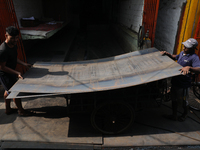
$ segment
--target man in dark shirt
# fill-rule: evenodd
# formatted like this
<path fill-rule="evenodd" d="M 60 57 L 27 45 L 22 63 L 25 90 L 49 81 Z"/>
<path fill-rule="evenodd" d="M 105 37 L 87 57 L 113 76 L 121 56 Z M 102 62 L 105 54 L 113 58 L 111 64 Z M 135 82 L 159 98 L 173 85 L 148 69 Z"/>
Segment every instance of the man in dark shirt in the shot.
<path fill-rule="evenodd" d="M 180 70 L 183 75 L 173 77 L 171 82 L 172 84 L 171 90 L 172 106 L 172 111 L 173 111 L 172 115 L 166 115 L 165 117 L 172 120 L 176 120 L 183 121 L 186 119 L 188 112 L 189 109 L 187 100 L 189 96 L 189 89 L 191 86 L 191 74 L 190 72 L 198 73 L 199 75 L 200 71 L 200 62 L 199 58 L 195 53 L 196 45 L 197 47 L 198 43 L 195 39 L 191 38 L 186 41 L 181 43 L 184 45 L 183 51 L 178 55 L 172 55 L 165 51 L 162 51 L 161 54 L 166 55 L 167 55 L 174 60 L 178 60 L 177 61 L 183 68 L 180 69 Z M 178 108 L 179 104 L 182 104 L 184 110 L 183 114 L 179 117 L 177 117 Z"/>
<path fill-rule="evenodd" d="M 15 109 L 11 108 L 10 104 L 11 100 L 10 99 L 6 99 L 9 94 L 9 89 L 14 85 L 17 80 L 17 78 L 22 79 L 23 79 L 21 73 L 15 70 L 17 63 L 27 67 L 28 68 L 32 66 L 22 61 L 17 58 L 17 43 L 19 36 L 19 30 L 16 28 L 12 26 L 6 28 L 6 32 L 5 36 L 6 40 L 0 45 L 0 81 L 5 90 L 4 95 L 6 109 L 5 113 L 9 115 L 15 112 L 17 112 L 17 109 Z M 21 99 L 13 99 L 18 109 L 18 113 L 19 115 L 24 116 L 31 114 L 30 112 L 24 110 L 22 106 Z"/>

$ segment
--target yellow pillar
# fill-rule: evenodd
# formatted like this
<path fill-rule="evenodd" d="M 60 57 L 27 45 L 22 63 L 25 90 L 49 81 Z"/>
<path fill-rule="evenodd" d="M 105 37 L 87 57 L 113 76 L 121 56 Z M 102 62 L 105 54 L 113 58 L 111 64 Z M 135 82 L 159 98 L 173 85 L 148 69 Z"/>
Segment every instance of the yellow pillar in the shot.
<path fill-rule="evenodd" d="M 184 15 L 183 19 L 182 24 L 180 35 L 179 42 L 177 50 L 177 54 L 178 54 L 182 51 L 183 47 L 182 42 L 183 42 L 192 37 L 194 37 L 195 31 L 198 21 L 198 19 L 200 15 L 200 0 L 187 0 L 187 2 Z"/>

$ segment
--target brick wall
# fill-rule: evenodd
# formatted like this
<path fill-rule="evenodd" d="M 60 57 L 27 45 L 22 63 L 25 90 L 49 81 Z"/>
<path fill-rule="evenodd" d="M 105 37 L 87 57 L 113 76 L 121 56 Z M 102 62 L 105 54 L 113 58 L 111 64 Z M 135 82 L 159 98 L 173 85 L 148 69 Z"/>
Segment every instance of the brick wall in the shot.
<path fill-rule="evenodd" d="M 159 10 L 158 13 L 157 24 L 156 28 L 155 41 L 154 45 L 157 49 L 167 51 L 170 53 L 173 53 L 176 40 L 177 33 L 179 20 L 180 20 L 182 6 L 185 1 L 186 3 L 186 0 L 160 0 Z"/>
<path fill-rule="evenodd" d="M 134 31 L 138 32 L 140 24 L 141 26 L 142 24 L 143 14 L 144 0 L 121 0 L 120 3 L 120 7 L 118 21 L 119 23 L 129 28 Z"/>
<path fill-rule="evenodd" d="M 14 5 L 15 9 L 15 10 L 19 24 L 19 25 L 21 28 L 20 19 L 26 17 L 30 17 L 34 16 L 36 18 L 42 18 L 43 16 L 42 4 L 42 0 L 13 0 Z"/>

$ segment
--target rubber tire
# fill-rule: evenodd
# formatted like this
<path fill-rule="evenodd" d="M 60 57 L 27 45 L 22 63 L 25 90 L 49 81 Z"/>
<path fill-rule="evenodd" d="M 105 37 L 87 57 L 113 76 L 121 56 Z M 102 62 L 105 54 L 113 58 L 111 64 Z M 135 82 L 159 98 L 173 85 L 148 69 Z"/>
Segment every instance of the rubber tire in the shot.
<path fill-rule="evenodd" d="M 104 134 L 118 134 L 125 131 L 126 130 L 133 124 L 135 117 L 135 113 L 132 107 L 128 103 L 122 102 L 108 102 L 100 105 L 92 112 L 91 119 L 92 126 L 97 130 Z M 126 123 L 125 124 L 125 125 L 122 124 Z M 105 125 L 106 123 L 106 127 Z M 120 127 L 121 126 L 123 127 Z"/>
<path fill-rule="evenodd" d="M 193 93 L 199 100 L 200 98 L 200 86 L 198 85 L 193 85 Z"/>
<path fill-rule="evenodd" d="M 194 99 L 189 99 L 189 104 L 190 108 L 194 109 L 195 110 L 200 110 L 200 95 L 199 90 L 200 92 L 199 88 L 200 89 L 199 85 L 195 85 L 191 88 L 193 88 L 193 93 L 197 99 L 192 98 Z"/>

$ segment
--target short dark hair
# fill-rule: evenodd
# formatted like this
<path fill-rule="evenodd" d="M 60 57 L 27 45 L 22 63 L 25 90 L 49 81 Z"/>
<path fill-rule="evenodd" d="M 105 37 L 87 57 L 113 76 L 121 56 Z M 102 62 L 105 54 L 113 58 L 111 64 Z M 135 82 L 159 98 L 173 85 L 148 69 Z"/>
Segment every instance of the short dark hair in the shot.
<path fill-rule="evenodd" d="M 19 31 L 16 27 L 12 26 L 10 26 L 6 28 L 6 33 L 7 33 L 11 36 L 15 36 L 19 35 Z"/>

